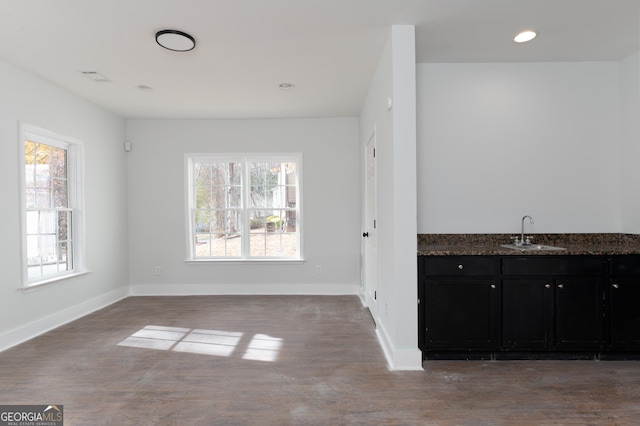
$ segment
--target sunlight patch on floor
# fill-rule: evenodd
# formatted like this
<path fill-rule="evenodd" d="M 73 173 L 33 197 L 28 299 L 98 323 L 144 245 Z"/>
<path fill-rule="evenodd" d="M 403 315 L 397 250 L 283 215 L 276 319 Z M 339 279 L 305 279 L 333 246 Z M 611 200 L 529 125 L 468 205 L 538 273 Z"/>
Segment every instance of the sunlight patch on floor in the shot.
<path fill-rule="evenodd" d="M 231 357 L 242 345 L 244 333 L 215 330 L 148 325 L 117 344 L 120 346 L 191 353 L 214 356 Z M 282 344 L 282 339 L 263 334 L 255 334 L 250 339 L 243 354 L 241 359 L 268 362 L 277 361 Z"/>
<path fill-rule="evenodd" d="M 242 358 L 249 360 L 273 362 L 277 360 L 282 343 L 282 339 L 261 334 L 254 335 L 247 348 Z"/>

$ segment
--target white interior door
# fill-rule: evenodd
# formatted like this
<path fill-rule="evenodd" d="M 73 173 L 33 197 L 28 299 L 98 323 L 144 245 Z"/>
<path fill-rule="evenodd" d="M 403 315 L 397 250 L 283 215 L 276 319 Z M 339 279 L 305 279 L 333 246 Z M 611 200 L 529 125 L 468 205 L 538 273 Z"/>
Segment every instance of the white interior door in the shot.
<path fill-rule="evenodd" d="M 375 131 L 367 142 L 366 149 L 366 177 L 365 200 L 366 205 L 365 214 L 365 224 L 363 228 L 364 252 L 364 287 L 366 302 L 374 319 L 377 323 L 378 312 L 377 295 L 377 257 L 376 206 L 377 192 L 376 169 L 376 140 Z"/>

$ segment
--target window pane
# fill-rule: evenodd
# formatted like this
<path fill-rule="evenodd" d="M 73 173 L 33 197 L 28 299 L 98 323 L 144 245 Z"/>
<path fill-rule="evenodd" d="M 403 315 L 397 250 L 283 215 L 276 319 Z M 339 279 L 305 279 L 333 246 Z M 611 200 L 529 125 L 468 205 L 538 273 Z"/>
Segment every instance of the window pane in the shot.
<path fill-rule="evenodd" d="M 284 213 L 284 217 L 283 232 L 292 233 L 296 233 L 297 227 L 297 213 L 294 211 L 285 211 Z"/>
<path fill-rule="evenodd" d="M 295 163 L 251 163 L 251 202 L 250 207 L 278 208 L 295 207 L 296 201 L 296 192 L 297 180 Z"/>
<path fill-rule="evenodd" d="M 296 212 L 283 209 L 270 212 L 275 213 L 265 218 L 256 218 L 260 211 L 252 211 L 253 216 L 250 243 L 250 255 L 253 257 L 257 256 L 276 257 L 295 257 L 297 254 L 297 243 L 298 239 L 296 229 Z"/>
<path fill-rule="evenodd" d="M 38 235 L 27 235 L 27 262 L 28 266 L 40 265 L 39 247 L 38 243 L 39 239 Z"/>
<path fill-rule="evenodd" d="M 281 167 L 279 163 L 250 163 L 251 195 L 251 207 L 271 207 L 274 203 L 274 191 L 278 185 Z"/>
<path fill-rule="evenodd" d="M 208 164 L 194 163 L 192 168 L 194 197 L 193 203 L 195 208 L 203 208 L 208 206 L 208 195 L 210 191 L 210 182 L 211 166 Z"/>
<path fill-rule="evenodd" d="M 241 207 L 241 195 L 242 167 L 240 163 L 194 163 L 194 175 L 195 185 L 194 190 L 196 208 L 210 208 L 214 209 L 223 208 L 237 208 Z"/>
<path fill-rule="evenodd" d="M 296 244 L 297 238 L 295 234 L 287 233 L 279 233 L 275 234 L 267 235 L 266 256 L 286 257 L 296 256 Z"/>
<path fill-rule="evenodd" d="M 241 238 L 240 234 L 226 234 L 212 239 L 211 256 L 218 257 L 239 257 L 241 254 Z"/>
<path fill-rule="evenodd" d="M 39 263 L 35 264 L 29 264 L 27 269 L 27 273 L 28 279 L 34 279 L 41 278 L 42 276 L 42 268 Z"/>
<path fill-rule="evenodd" d="M 47 175 L 39 174 L 35 174 L 35 181 L 36 185 L 35 190 L 35 198 L 34 207 L 47 208 L 51 207 L 51 201 L 50 194 L 51 196 L 50 180 Z"/>
<path fill-rule="evenodd" d="M 210 232 L 216 235 L 223 235 L 231 233 L 238 233 L 240 226 L 240 212 L 231 210 L 211 210 L 208 215 L 209 221 L 209 232 Z"/>
<path fill-rule="evenodd" d="M 53 203 L 54 201 L 53 207 L 68 207 L 68 203 L 67 180 L 55 179 L 52 181 L 53 185 Z"/>
<path fill-rule="evenodd" d="M 211 234 L 200 234 L 199 233 L 195 250 L 195 258 L 208 257 L 223 257 L 228 256 L 239 257 L 241 254 L 241 238 L 240 234 L 227 234 L 218 236 Z"/>
<path fill-rule="evenodd" d="M 258 161 L 227 162 L 204 158 L 193 158 L 191 162 L 192 194 L 190 198 L 194 240 L 192 249 L 195 257 L 267 257 L 296 258 L 299 254 L 298 246 L 300 238 L 297 217 L 298 206 L 297 167 L 296 162 Z M 246 177 L 248 188 L 242 187 Z M 243 237 L 243 229 L 250 234 Z M 249 247 L 241 247 L 248 242 Z"/>
<path fill-rule="evenodd" d="M 252 257 L 265 256 L 265 247 L 267 239 L 266 234 L 263 229 L 261 230 L 251 231 L 250 242 L 250 256 Z"/>
<path fill-rule="evenodd" d="M 26 207 L 31 208 L 35 207 L 35 166 L 32 164 L 25 164 L 25 179 L 26 201 Z"/>
<path fill-rule="evenodd" d="M 78 265 L 74 265 L 74 241 L 71 239 L 77 237 L 73 231 L 73 208 L 82 203 L 82 181 L 69 180 L 70 171 L 76 170 L 75 165 L 69 163 L 69 150 L 73 149 L 76 153 L 72 158 L 81 162 L 81 149 L 63 138 L 58 139 L 49 132 L 41 133 L 36 128 L 27 128 L 23 133 L 25 137 L 24 146 L 25 154 L 24 158 L 26 214 L 24 231 L 26 235 L 26 265 L 29 281 L 49 278 L 65 272 L 73 271 Z M 56 140 L 52 145 L 37 142 L 41 137 Z M 73 199 L 69 195 L 74 188 Z M 25 140 L 32 137 L 36 140 Z M 76 166 L 81 169 L 81 163 Z"/>
<path fill-rule="evenodd" d="M 41 211 L 40 214 L 39 229 L 39 233 L 42 234 L 55 235 L 57 230 L 57 212 L 53 211 Z"/>
<path fill-rule="evenodd" d="M 250 222 L 250 226 L 251 230 L 253 230 L 262 229 L 266 227 L 265 223 L 266 221 L 266 216 L 264 216 L 264 212 L 258 211 L 252 211 L 251 213 Z"/>
<path fill-rule="evenodd" d="M 51 154 L 51 163 L 50 172 L 51 176 L 59 178 L 67 178 L 66 165 L 66 157 L 67 153 L 64 149 L 52 147 Z"/>
<path fill-rule="evenodd" d="M 199 210 L 195 212 L 196 224 L 195 245 L 194 252 L 196 257 L 237 256 L 241 256 L 241 211 L 235 210 Z"/>
<path fill-rule="evenodd" d="M 210 215 L 211 211 L 207 210 L 196 210 L 195 213 L 195 233 L 210 233 Z"/>
<path fill-rule="evenodd" d="M 28 141 L 25 141 L 25 165 L 34 165 L 36 161 L 35 158 L 35 151 L 36 145 L 34 142 L 30 141 L 26 140 Z"/>
<path fill-rule="evenodd" d="M 44 144 L 37 143 L 35 146 L 35 159 L 37 165 L 48 166 L 46 167 L 47 173 L 49 170 L 49 166 L 51 162 L 51 153 L 52 147 Z"/>
<path fill-rule="evenodd" d="M 271 232 L 264 230 L 252 230 L 250 240 L 250 255 L 253 257 L 295 257 L 297 254 L 297 237 L 296 233 L 289 233 L 277 231 Z"/>
<path fill-rule="evenodd" d="M 266 207 L 268 198 L 266 193 L 267 189 L 265 186 L 256 186 L 252 185 L 250 192 L 250 208 Z"/>
<path fill-rule="evenodd" d="M 68 271 L 72 269 L 70 252 L 69 248 L 68 243 L 64 242 L 59 244 L 58 249 L 58 271 L 60 272 L 64 271 Z"/>
<path fill-rule="evenodd" d="M 39 211 L 27 211 L 26 216 L 26 227 L 27 235 L 37 235 L 39 227 Z"/>
<path fill-rule="evenodd" d="M 58 241 L 64 241 L 68 239 L 68 227 L 71 222 L 71 212 L 65 211 L 58 212 Z"/>
<path fill-rule="evenodd" d="M 43 264 L 51 264 L 57 262 L 57 247 L 55 235 L 40 235 L 40 252 Z"/>
<path fill-rule="evenodd" d="M 298 180 L 297 175 L 297 168 L 295 163 L 284 163 L 284 167 L 286 172 L 285 186 L 285 207 L 290 208 L 295 208 L 297 205 L 297 184 Z"/>
<path fill-rule="evenodd" d="M 226 206 L 224 207 L 231 208 L 241 208 L 242 206 L 241 200 L 242 194 L 242 190 L 240 186 L 229 186 L 225 187 L 226 197 Z"/>

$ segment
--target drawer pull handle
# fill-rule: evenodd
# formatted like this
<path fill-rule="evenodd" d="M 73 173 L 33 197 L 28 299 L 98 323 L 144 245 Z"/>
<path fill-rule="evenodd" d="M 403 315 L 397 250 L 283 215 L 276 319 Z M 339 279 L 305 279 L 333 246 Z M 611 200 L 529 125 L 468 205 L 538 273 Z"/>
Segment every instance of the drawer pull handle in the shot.
<path fill-rule="evenodd" d="M 564 287 L 564 285 L 562 284 L 558 284 L 558 288 L 561 289 L 565 288 Z"/>
<path fill-rule="evenodd" d="M 492 289 L 496 289 L 496 285 L 495 284 L 491 284 L 490 287 Z"/>
<path fill-rule="evenodd" d="M 463 269 L 463 265 L 461 264 L 459 264 L 458 267 L 459 270 L 462 270 Z"/>
<path fill-rule="evenodd" d="M 545 288 L 549 289 L 550 287 L 551 289 L 551 285 L 547 283 L 546 285 L 545 283 Z"/>
<path fill-rule="evenodd" d="M 612 284 L 612 287 L 616 289 L 620 288 L 619 287 L 619 285 L 617 284 Z"/>

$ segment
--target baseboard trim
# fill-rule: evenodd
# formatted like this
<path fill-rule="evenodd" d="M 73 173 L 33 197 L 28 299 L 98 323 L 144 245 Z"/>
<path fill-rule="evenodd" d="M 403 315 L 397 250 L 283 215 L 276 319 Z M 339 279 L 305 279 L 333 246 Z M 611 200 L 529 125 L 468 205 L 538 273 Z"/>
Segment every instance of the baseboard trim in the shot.
<path fill-rule="evenodd" d="M 388 367 L 390 371 L 423 371 L 422 362 L 422 353 L 418 348 L 414 349 L 396 349 L 389 337 L 382 323 L 378 322 L 376 329 L 376 335 L 381 346 L 388 363 Z"/>
<path fill-rule="evenodd" d="M 38 319 L 8 331 L 0 335 L 0 352 L 27 341 L 63 325 L 78 319 L 99 310 L 128 297 L 129 293 L 128 288 L 125 287 L 99 296 L 54 313 Z"/>
<path fill-rule="evenodd" d="M 181 296 L 204 295 L 358 295 L 359 289 L 359 284 L 130 284 L 130 294 L 133 296 Z"/>

